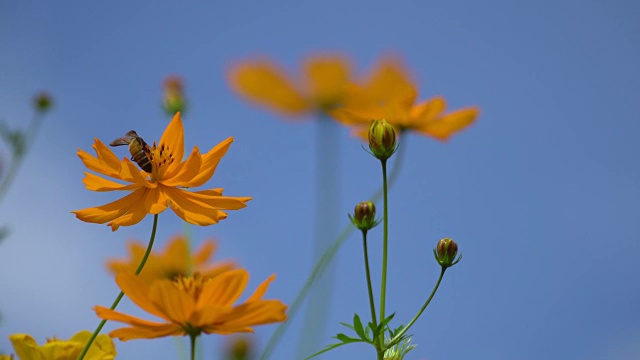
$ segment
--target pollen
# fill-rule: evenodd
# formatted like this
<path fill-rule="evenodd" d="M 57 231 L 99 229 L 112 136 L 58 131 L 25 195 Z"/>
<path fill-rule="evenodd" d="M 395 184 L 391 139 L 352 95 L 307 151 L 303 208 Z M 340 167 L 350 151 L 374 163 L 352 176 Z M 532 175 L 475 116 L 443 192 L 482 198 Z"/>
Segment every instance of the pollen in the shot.
<path fill-rule="evenodd" d="M 188 294 L 192 299 L 197 300 L 199 297 L 205 284 L 211 279 L 211 278 L 202 276 L 198 271 L 191 276 L 185 276 L 179 275 L 174 278 L 174 284 L 179 290 Z"/>

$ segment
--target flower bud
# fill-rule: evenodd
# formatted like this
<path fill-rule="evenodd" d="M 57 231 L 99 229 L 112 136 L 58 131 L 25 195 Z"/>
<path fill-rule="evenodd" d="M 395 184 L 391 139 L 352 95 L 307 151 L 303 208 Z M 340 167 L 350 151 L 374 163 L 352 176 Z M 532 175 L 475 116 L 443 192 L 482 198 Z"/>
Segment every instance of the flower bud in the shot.
<path fill-rule="evenodd" d="M 34 102 L 34 107 L 38 112 L 43 113 L 49 110 L 52 106 L 53 105 L 52 100 L 49 94 L 45 92 L 41 92 L 35 96 L 33 100 Z"/>
<path fill-rule="evenodd" d="M 247 360 L 252 358 L 252 349 L 253 345 L 249 338 L 244 336 L 238 336 L 231 338 L 227 345 L 226 352 L 224 358 L 230 360 Z"/>
<path fill-rule="evenodd" d="M 448 238 L 442 238 L 438 243 L 434 251 L 434 255 L 438 263 L 445 269 L 454 265 L 458 263 L 461 259 L 462 255 L 460 255 L 456 260 L 456 256 L 458 251 L 458 246 L 452 239 Z"/>
<path fill-rule="evenodd" d="M 384 119 L 382 120 L 373 120 L 369 128 L 368 139 L 369 137 L 369 148 L 375 157 L 381 160 L 386 160 L 396 151 L 396 135 L 394 127 Z"/>
<path fill-rule="evenodd" d="M 365 201 L 357 204 L 354 210 L 354 216 L 349 215 L 350 219 L 354 226 L 360 230 L 365 231 L 369 230 L 374 227 L 380 222 L 375 219 L 375 206 L 373 202 L 369 201 Z"/>
<path fill-rule="evenodd" d="M 184 94 L 183 88 L 184 88 L 182 79 L 176 75 L 171 75 L 166 78 L 164 82 L 164 90 L 163 107 L 166 113 L 172 116 L 178 112 L 184 112 L 186 108 L 186 100 Z"/>

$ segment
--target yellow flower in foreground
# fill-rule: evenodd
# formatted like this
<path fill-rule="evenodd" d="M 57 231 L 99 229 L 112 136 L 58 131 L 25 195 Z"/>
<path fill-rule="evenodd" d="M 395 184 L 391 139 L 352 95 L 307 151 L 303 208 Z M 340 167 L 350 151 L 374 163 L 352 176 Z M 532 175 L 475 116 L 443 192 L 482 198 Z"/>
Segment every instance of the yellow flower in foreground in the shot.
<path fill-rule="evenodd" d="M 343 103 L 351 79 L 351 71 L 348 60 L 339 56 L 316 56 L 307 58 L 304 64 L 303 76 L 293 79 L 286 75 L 277 65 L 267 60 L 258 60 L 241 62 L 232 66 L 228 76 L 231 86 L 236 92 L 254 102 L 286 115 L 298 116 L 320 111 L 325 111 Z"/>
<path fill-rule="evenodd" d="M 24 334 L 16 334 L 8 336 L 13 346 L 18 359 L 23 360 L 76 360 L 79 356 L 92 334 L 91 332 L 85 330 L 77 333 L 68 340 L 48 339 L 46 344 L 40 346 L 36 342 L 30 335 Z M 115 358 L 116 352 L 112 339 L 108 336 L 103 334 L 97 336 L 88 351 L 84 359 L 89 360 L 110 360 Z"/>
<path fill-rule="evenodd" d="M 190 276 L 197 272 L 206 277 L 213 277 L 224 272 L 235 268 L 236 264 L 232 261 L 222 261 L 213 263 L 209 261 L 216 250 L 216 243 L 212 240 L 205 241 L 198 250 L 192 255 L 189 248 L 189 242 L 185 236 L 177 235 L 165 246 L 164 251 L 151 253 L 142 271 L 138 276 L 147 283 L 162 279 L 172 280 L 177 276 Z M 122 271 L 135 272 L 146 250 L 147 245 L 136 242 L 129 242 L 129 259 L 108 260 L 107 266 L 114 275 Z"/>
<path fill-rule="evenodd" d="M 271 281 L 275 280 L 275 275 L 271 276 L 257 287 L 254 293 L 242 304 L 234 305 L 246 287 L 249 275 L 245 269 L 234 269 L 212 278 L 203 277 L 198 274 L 190 277 L 178 277 L 173 280 L 159 280 L 149 284 L 131 273 L 123 272 L 116 275 L 116 281 L 120 288 L 134 303 L 147 312 L 164 320 L 164 322 L 154 322 L 141 319 L 100 306 L 94 307 L 99 318 L 126 323 L 131 327 L 116 329 L 108 334 L 112 337 L 116 337 L 123 341 L 135 339 L 150 339 L 167 336 L 181 336 L 185 335 L 196 336 L 202 333 L 230 334 L 244 332 L 253 332 L 252 326 L 284 321 L 286 317 L 285 311 L 287 306 L 278 300 L 262 300 Z"/>
<path fill-rule="evenodd" d="M 445 113 L 446 103 L 443 97 L 435 97 L 429 100 L 416 103 L 417 95 L 416 87 L 400 64 L 396 61 L 386 59 L 381 62 L 368 81 L 361 87 L 354 86 L 349 90 L 353 93 L 348 97 L 349 101 L 343 107 L 329 112 L 335 119 L 349 126 L 353 126 L 356 134 L 366 140 L 368 128 L 373 119 L 384 119 L 391 124 L 401 133 L 407 130 L 411 130 L 441 140 L 446 140 L 453 134 L 462 130 L 474 122 L 479 112 L 478 107 L 469 107 Z"/>
<path fill-rule="evenodd" d="M 232 197 L 222 196 L 222 189 L 215 189 L 196 191 L 187 191 L 183 188 L 193 188 L 201 186 L 211 178 L 219 162 L 227 151 L 234 138 L 230 137 L 202 155 L 196 146 L 184 162 L 184 138 L 183 125 L 178 112 L 167 127 L 160 140 L 158 146 L 154 144 L 144 151 L 153 168 L 150 173 L 143 170 L 127 158 L 120 160 L 107 146 L 97 139 L 93 145 L 97 158 L 82 150 L 78 150 L 78 155 L 87 168 L 102 175 L 129 183 L 124 185 L 87 172 L 83 181 L 88 190 L 97 191 L 127 191 L 132 192 L 117 201 L 101 206 L 74 211 L 79 220 L 95 223 L 106 223 L 115 231 L 120 226 L 127 226 L 137 224 L 148 214 L 159 214 L 169 207 L 183 220 L 196 225 L 212 225 L 227 217 L 226 213 L 220 210 L 235 210 L 243 208 L 250 197 Z"/>

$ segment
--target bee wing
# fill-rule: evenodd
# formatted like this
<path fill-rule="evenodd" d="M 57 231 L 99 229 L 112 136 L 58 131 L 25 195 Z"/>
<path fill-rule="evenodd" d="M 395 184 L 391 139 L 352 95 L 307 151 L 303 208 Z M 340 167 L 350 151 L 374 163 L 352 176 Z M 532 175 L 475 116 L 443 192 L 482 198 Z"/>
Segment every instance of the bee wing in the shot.
<path fill-rule="evenodd" d="M 123 137 L 116 139 L 109 144 L 110 146 L 114 146 L 129 145 L 130 142 L 132 138 L 127 136 Z"/>

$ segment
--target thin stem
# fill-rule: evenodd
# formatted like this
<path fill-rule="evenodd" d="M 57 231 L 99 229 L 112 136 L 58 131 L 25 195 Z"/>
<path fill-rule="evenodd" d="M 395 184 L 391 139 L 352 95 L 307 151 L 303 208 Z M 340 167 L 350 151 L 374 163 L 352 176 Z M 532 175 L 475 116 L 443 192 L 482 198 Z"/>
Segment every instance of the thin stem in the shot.
<path fill-rule="evenodd" d="M 366 236 L 368 231 L 364 230 L 362 231 L 363 243 L 364 260 L 365 266 L 367 283 L 371 314 L 373 324 L 377 326 L 378 324 L 376 315 L 375 306 L 372 288 L 370 272 L 368 255 L 367 240 Z"/>
<path fill-rule="evenodd" d="M 146 263 L 151 252 L 155 238 L 157 226 L 158 218 L 157 213 L 154 218 L 152 230 L 149 242 L 145 253 L 138 267 L 135 272 L 136 275 L 140 274 Z M 107 321 L 103 319 L 98 326 L 85 346 L 85 347 L 77 360 L 82 360 L 85 356 L 89 349 L 91 345 L 102 329 Z M 115 309 L 124 295 L 125 294 L 121 291 L 112 304 L 110 308 L 111 310 Z"/>
<path fill-rule="evenodd" d="M 352 232 L 356 229 L 351 223 L 348 223 L 333 242 L 316 263 L 304 284 L 289 307 L 288 312 L 288 320 L 279 324 L 270 338 L 260 358 L 262 360 L 267 360 L 282 337 L 290 324 L 296 316 L 300 308 L 317 278 L 322 275 L 327 265 L 331 263 L 338 251 Z M 403 136 L 404 142 L 398 148 L 397 152 L 394 155 L 394 163 L 388 181 L 389 189 L 394 185 L 399 176 L 406 150 L 406 140 Z M 371 198 L 374 203 L 380 200 L 383 194 L 383 189 L 381 186 Z"/>
<path fill-rule="evenodd" d="M 7 173 L 0 185 L 0 199 L 5 195 L 16 176 L 21 163 L 35 137 L 43 118 L 42 112 L 38 111 L 37 110 L 29 124 L 27 129 L 24 133 L 24 138 L 23 147 L 18 154 L 16 153 L 14 148 L 14 155 Z"/>
<path fill-rule="evenodd" d="M 381 282 L 380 305 L 380 318 L 383 322 L 385 318 L 386 292 L 387 272 L 388 250 L 388 187 L 387 180 L 386 159 L 381 161 L 383 180 L 383 242 L 382 265 Z M 384 343 L 384 331 L 382 331 L 380 335 L 381 341 L 379 342 Z"/>
<path fill-rule="evenodd" d="M 196 350 L 195 352 L 196 345 L 195 347 L 196 343 L 197 335 L 193 334 L 189 334 L 190 340 L 190 358 L 191 360 L 195 360 L 195 356 Z"/>
<path fill-rule="evenodd" d="M 437 291 L 446 270 L 446 267 L 442 267 L 440 275 L 438 280 L 428 299 L 426 301 L 420 310 L 401 332 L 395 335 L 386 346 L 390 346 L 388 347 L 395 345 L 400 339 L 409 329 L 417 320 L 429 304 L 432 299 Z"/>

